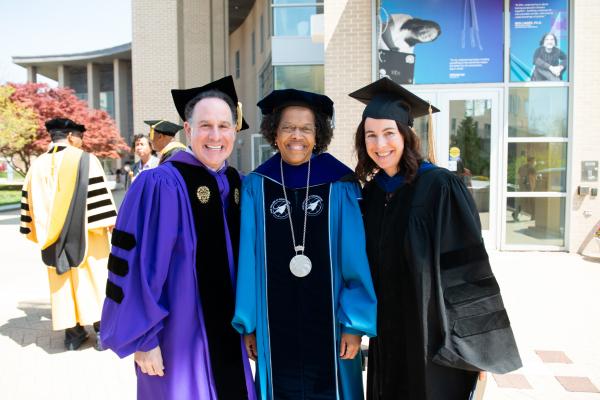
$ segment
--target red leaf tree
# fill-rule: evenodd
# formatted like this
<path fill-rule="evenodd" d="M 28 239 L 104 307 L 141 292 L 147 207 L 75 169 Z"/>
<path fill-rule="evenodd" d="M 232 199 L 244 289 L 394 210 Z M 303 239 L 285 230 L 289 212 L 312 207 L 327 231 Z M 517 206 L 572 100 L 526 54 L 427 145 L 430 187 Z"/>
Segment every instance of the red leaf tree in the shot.
<path fill-rule="evenodd" d="M 120 158 L 119 152 L 128 152 L 129 148 L 124 141 L 119 132 L 114 121 L 106 111 L 89 108 L 86 102 L 78 98 L 70 88 L 50 88 L 47 84 L 35 83 L 27 83 L 23 84 L 9 83 L 15 90 L 11 97 L 12 101 L 26 107 L 33 109 L 38 116 L 39 127 L 35 139 L 27 148 L 26 154 L 30 157 L 39 155 L 47 150 L 50 138 L 44 124 L 47 120 L 54 118 L 68 118 L 79 124 L 85 125 L 86 131 L 84 135 L 83 146 L 85 150 L 90 152 L 101 158 Z"/>

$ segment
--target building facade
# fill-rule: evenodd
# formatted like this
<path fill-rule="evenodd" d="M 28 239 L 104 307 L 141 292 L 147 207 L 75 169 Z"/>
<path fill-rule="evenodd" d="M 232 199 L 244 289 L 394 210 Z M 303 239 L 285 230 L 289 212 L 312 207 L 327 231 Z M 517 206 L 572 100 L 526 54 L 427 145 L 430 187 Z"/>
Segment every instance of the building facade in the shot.
<path fill-rule="evenodd" d="M 30 56 L 13 56 L 13 62 L 27 69 L 28 82 L 37 82 L 37 75 L 39 74 L 56 81 L 60 87 L 68 87 L 74 90 L 77 97 L 88 102 L 89 107 L 106 111 L 114 119 L 121 134 L 126 142 L 130 143 L 133 132 L 133 112 L 131 60 L 131 43 L 110 48 L 70 54 Z"/>
<path fill-rule="evenodd" d="M 239 135 L 231 162 L 247 173 L 271 155 L 273 150 L 259 137 L 260 115 L 255 103 L 274 89 L 293 87 L 327 94 L 336 103 L 335 136 L 329 150 L 350 166 L 354 166 L 353 137 L 364 106 L 346 94 L 386 74 L 436 105 L 442 111 L 433 116 L 437 162 L 462 176 L 477 204 L 487 245 L 492 248 L 519 250 L 579 250 L 587 241 L 586 252 L 600 251 L 591 237 L 600 218 L 600 201 L 597 196 L 600 143 L 597 134 L 600 116 L 592 111 L 600 99 L 599 80 L 594 67 L 600 59 L 600 41 L 595 40 L 593 25 L 600 15 L 600 3 L 593 0 L 492 0 L 485 2 L 447 1 L 442 8 L 438 1 L 364 0 L 208 0 L 133 0 L 133 47 L 134 115 L 136 126 L 151 113 L 174 112 L 167 89 L 199 85 L 227 74 L 233 75 L 251 129 Z M 553 33 L 561 70 L 555 77 L 533 78 L 534 72 L 541 73 L 542 66 L 535 66 L 534 53 L 544 46 L 541 34 Z M 422 137 L 426 136 L 427 118 L 415 121 L 415 128 Z M 154 54 L 162 54 L 158 63 L 154 61 Z"/>
<path fill-rule="evenodd" d="M 495 249 L 577 251 L 587 254 L 600 254 L 600 239 L 593 239 L 600 226 L 598 163 L 600 159 L 600 114 L 595 111 L 600 100 L 600 80 L 595 67 L 600 63 L 600 44 L 593 25 L 600 20 L 600 2 L 593 0 L 488 0 L 484 2 L 456 0 L 421 0 L 417 2 L 397 0 L 132 0 L 133 20 L 131 61 L 133 96 L 133 130 L 144 132 L 143 119 L 158 118 L 178 120 L 169 89 L 198 86 L 231 73 L 234 78 L 250 129 L 240 134 L 230 162 L 247 173 L 274 153 L 259 135 L 261 116 L 255 103 L 272 90 L 291 87 L 324 93 L 335 101 L 335 135 L 329 151 L 353 168 L 354 164 L 353 141 L 364 105 L 348 97 L 348 93 L 386 75 L 429 101 L 442 111 L 434 115 L 436 162 L 461 176 L 477 203 L 487 246 Z M 415 121 L 415 131 L 425 139 L 428 125 L 426 116 Z"/>

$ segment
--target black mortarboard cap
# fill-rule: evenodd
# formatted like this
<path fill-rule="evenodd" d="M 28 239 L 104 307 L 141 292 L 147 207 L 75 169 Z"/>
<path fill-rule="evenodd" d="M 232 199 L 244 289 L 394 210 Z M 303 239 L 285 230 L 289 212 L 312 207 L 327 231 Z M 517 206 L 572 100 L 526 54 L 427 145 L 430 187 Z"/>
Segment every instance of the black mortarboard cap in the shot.
<path fill-rule="evenodd" d="M 143 122 L 148 125 L 156 132 L 170 136 L 175 136 L 183 127 L 174 123 L 164 120 L 148 120 Z"/>
<path fill-rule="evenodd" d="M 239 102 L 232 75 L 227 76 L 202 86 L 188 89 L 172 89 L 171 92 L 175 106 L 181 119 L 185 121 L 185 109 L 188 103 L 195 97 L 201 93 L 213 90 L 219 91 L 229 96 L 237 107 L 238 119 L 241 119 L 241 123 L 238 130 L 244 130 L 249 128 L 249 126 L 243 118 L 241 104 Z"/>
<path fill-rule="evenodd" d="M 67 118 L 55 118 L 45 122 L 45 126 L 47 131 L 49 132 L 57 130 L 66 131 L 75 131 L 83 133 L 87 130 L 84 125 L 78 124 L 71 120 Z"/>
<path fill-rule="evenodd" d="M 363 119 L 368 117 L 378 119 L 386 119 L 395 120 L 408 126 L 413 126 L 413 119 L 422 116 L 429 114 L 430 103 L 422 99 L 413 93 L 394 82 L 390 78 L 384 77 L 348 95 L 367 105 L 363 113 Z M 431 112 L 435 113 L 440 111 L 435 107 L 431 105 Z"/>
<path fill-rule="evenodd" d="M 294 89 L 281 89 L 272 91 L 271 93 L 257 103 L 257 105 L 261 110 L 262 114 L 266 115 L 270 114 L 274 111 L 289 106 L 304 106 L 314 110 L 316 110 L 324 114 L 332 120 L 334 111 L 333 105 L 333 101 L 327 96 L 310 92 Z"/>

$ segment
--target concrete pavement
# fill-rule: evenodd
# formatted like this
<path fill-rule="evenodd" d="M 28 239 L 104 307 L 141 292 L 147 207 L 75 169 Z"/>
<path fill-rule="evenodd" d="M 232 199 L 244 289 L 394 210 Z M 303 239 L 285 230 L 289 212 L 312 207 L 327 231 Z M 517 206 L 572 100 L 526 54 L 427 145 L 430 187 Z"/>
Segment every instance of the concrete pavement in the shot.
<path fill-rule="evenodd" d="M 500 283 L 524 363 L 524 368 L 504 376 L 489 377 L 485 400 L 526 399 L 553 400 L 600 400 L 600 264 L 567 253 L 510 252 L 493 252 L 491 257 L 495 272 Z M 122 360 L 110 352 L 97 352 L 92 347 L 94 335 L 91 327 L 87 327 L 91 338 L 79 351 L 68 352 L 63 349 L 63 332 L 51 332 L 47 278 L 37 248 L 18 234 L 18 210 L 0 213 L 0 275 L 0 399 L 20 400 L 37 399 L 135 399 L 135 381 L 132 357 Z"/>

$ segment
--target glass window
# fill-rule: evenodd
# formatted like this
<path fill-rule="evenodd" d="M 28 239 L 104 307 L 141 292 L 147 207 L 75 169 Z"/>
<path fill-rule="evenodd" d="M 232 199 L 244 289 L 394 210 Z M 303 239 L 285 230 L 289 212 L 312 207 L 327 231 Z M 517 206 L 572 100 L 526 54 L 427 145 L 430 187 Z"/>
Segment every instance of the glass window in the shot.
<path fill-rule="evenodd" d="M 256 59 L 256 36 L 254 30 L 251 35 L 251 57 L 252 65 L 255 65 Z"/>
<path fill-rule="evenodd" d="M 263 98 L 273 90 L 273 84 L 274 86 L 273 77 L 273 68 L 269 59 L 269 61 L 263 69 L 259 75 L 259 99 Z"/>
<path fill-rule="evenodd" d="M 99 92 L 99 103 L 100 109 L 105 111 L 113 118 L 115 118 L 114 92 L 112 91 Z"/>
<path fill-rule="evenodd" d="M 567 137 L 568 109 L 568 88 L 564 87 L 514 87 L 509 89 L 509 137 Z"/>
<path fill-rule="evenodd" d="M 260 39 L 259 37 L 260 43 L 260 52 L 262 53 L 264 50 L 264 44 L 265 40 L 264 33 L 264 17 L 261 13 L 260 18 Z"/>
<path fill-rule="evenodd" d="M 314 4 L 321 3 L 324 1 L 322 0 L 274 0 L 271 2 L 275 5 L 282 5 L 301 4 Z"/>
<path fill-rule="evenodd" d="M 293 88 L 323 94 L 324 92 L 324 65 L 294 65 L 292 66 L 274 66 L 275 84 L 274 89 L 280 89 Z"/>
<path fill-rule="evenodd" d="M 67 74 L 66 84 L 75 91 L 76 94 L 80 99 L 87 100 L 87 69 L 84 67 L 65 67 Z"/>
<path fill-rule="evenodd" d="M 506 226 L 506 243 L 510 245 L 539 245 L 564 246 L 565 212 L 565 197 L 559 197 L 550 198 L 546 197 L 513 197 L 507 199 Z"/>
<path fill-rule="evenodd" d="M 490 191 L 491 129 L 487 129 L 491 124 L 491 101 L 487 99 L 474 99 L 472 100 L 451 100 L 449 106 L 449 117 L 451 121 L 456 120 L 450 133 L 449 153 L 450 157 L 448 167 L 455 174 L 464 182 L 467 188 L 472 195 L 480 215 L 483 230 L 489 229 Z"/>
<path fill-rule="evenodd" d="M 508 143 L 507 184 L 507 192 L 566 192 L 567 154 L 567 143 Z"/>
<path fill-rule="evenodd" d="M 311 26 L 310 21 L 312 15 L 323 14 L 324 10 L 323 5 L 315 5 L 317 6 L 299 7 L 273 7 L 273 32 L 274 36 L 311 36 Z"/>

